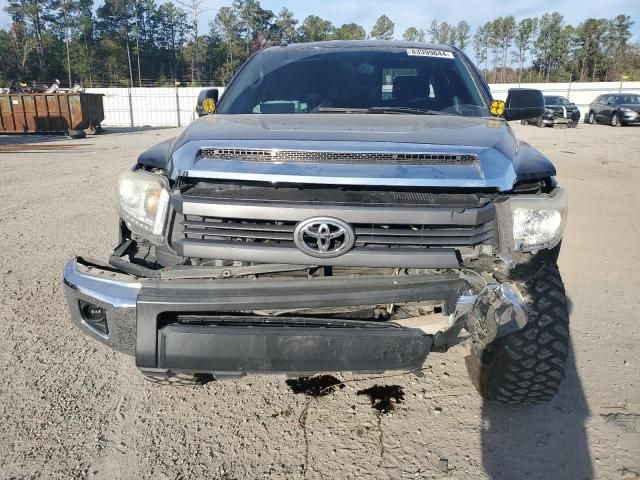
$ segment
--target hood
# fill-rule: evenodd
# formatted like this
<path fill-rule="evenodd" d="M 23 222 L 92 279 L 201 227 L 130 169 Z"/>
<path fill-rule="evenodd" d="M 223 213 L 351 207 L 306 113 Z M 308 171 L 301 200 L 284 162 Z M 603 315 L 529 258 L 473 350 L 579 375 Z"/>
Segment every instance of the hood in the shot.
<path fill-rule="evenodd" d="M 531 158 L 543 175 L 556 174 L 552 166 L 539 152 L 517 139 L 507 123 L 498 119 L 444 115 L 367 114 L 323 114 L 263 115 L 213 115 L 201 118 L 190 125 L 173 144 L 171 177 L 190 177 L 278 182 L 400 186 L 467 187 L 509 190 L 518 179 L 518 171 L 525 158 Z M 474 165 L 312 164 L 278 163 L 242 161 L 199 157 L 199 150 L 206 147 L 217 148 L 269 149 L 334 152 L 462 154 L 477 156 L 478 162 Z"/>
<path fill-rule="evenodd" d="M 544 106 L 547 108 L 560 109 L 564 108 L 569 111 L 573 110 L 577 110 L 579 108 L 575 105 L 563 105 L 549 104 Z"/>
<path fill-rule="evenodd" d="M 624 104 L 619 104 L 615 105 L 618 107 L 623 107 L 628 108 L 635 111 L 640 111 L 640 104 L 638 103 L 628 103 Z"/>

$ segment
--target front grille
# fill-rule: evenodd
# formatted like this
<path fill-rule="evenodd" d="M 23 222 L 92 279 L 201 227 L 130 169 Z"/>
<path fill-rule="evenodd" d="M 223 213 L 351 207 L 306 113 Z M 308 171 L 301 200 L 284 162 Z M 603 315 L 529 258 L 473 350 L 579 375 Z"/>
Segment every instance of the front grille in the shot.
<path fill-rule="evenodd" d="M 296 163 L 337 164 L 360 164 L 369 165 L 378 164 L 401 165 L 476 165 L 479 161 L 477 155 L 462 153 L 437 153 L 427 152 L 423 153 L 385 152 L 342 152 L 291 150 L 267 149 L 244 149 L 204 147 L 198 153 L 198 158 L 208 158 L 222 160 L 234 160 L 256 162 Z"/>
<path fill-rule="evenodd" d="M 497 241 L 497 227 L 494 219 L 481 224 L 469 226 L 396 224 L 352 224 L 355 234 L 355 246 L 366 248 L 422 248 L 471 247 L 483 244 L 495 245 Z M 230 243 L 235 245 L 246 244 L 260 244 L 264 246 L 295 248 L 294 233 L 297 222 L 289 221 L 270 221 L 220 218 L 185 215 L 182 221 L 184 239 Z"/>
<path fill-rule="evenodd" d="M 381 205 L 458 206 L 467 208 L 484 205 L 492 198 L 491 194 L 413 191 L 382 189 L 375 190 L 370 188 L 356 188 L 344 186 L 324 186 L 320 188 L 316 186 L 244 184 L 199 182 L 194 184 L 183 186 L 182 195 L 189 199 L 194 198 L 211 200 L 232 201 L 242 200 L 281 203 L 295 203 L 333 205 L 360 204 L 368 206 Z"/>

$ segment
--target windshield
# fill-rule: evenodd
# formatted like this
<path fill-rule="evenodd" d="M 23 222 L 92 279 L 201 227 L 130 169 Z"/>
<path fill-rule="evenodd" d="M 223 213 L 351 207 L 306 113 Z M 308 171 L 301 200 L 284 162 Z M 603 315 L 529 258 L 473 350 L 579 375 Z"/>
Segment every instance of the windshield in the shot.
<path fill-rule="evenodd" d="M 488 107 L 464 62 L 457 53 L 434 49 L 388 48 L 384 49 L 347 48 L 278 47 L 260 52 L 243 68 L 225 93 L 218 107 L 218 114 L 294 114 L 355 112 L 380 113 L 434 113 L 473 116 L 488 116 Z"/>
<path fill-rule="evenodd" d="M 620 95 L 616 96 L 616 102 L 619 104 L 636 104 L 640 103 L 640 96 L 636 95 L 628 94 L 630 95 Z"/>
<path fill-rule="evenodd" d="M 570 105 L 570 103 L 565 97 L 559 96 L 546 96 L 544 97 L 545 101 L 545 105 L 549 106 L 550 105 L 562 105 L 566 106 Z"/>

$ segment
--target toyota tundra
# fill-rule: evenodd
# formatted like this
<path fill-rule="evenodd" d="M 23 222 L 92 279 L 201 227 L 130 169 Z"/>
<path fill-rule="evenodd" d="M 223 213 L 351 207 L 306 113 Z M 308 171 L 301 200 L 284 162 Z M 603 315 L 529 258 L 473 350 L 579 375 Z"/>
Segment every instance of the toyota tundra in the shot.
<path fill-rule="evenodd" d="M 144 151 L 118 181 L 119 240 L 107 263 L 77 255 L 64 268 L 64 287 L 72 319 L 84 333 L 130 356 L 144 376 L 161 383 L 200 383 L 207 380 L 251 374 L 306 376 L 322 372 L 373 372 L 418 370 L 430 352 L 443 352 L 461 342 L 468 348 L 467 365 L 473 384 L 485 399 L 514 403 L 541 403 L 554 397 L 564 376 L 569 344 L 567 301 L 557 262 L 567 214 L 567 194 L 557 181 L 555 167 L 542 153 L 517 137 L 507 121 L 538 117 L 545 112 L 541 91 L 512 88 L 505 100 L 494 100 L 481 74 L 462 51 L 453 47 L 403 42 L 345 41 L 286 45 L 263 49 L 251 57 L 236 73 L 224 92 L 205 90 L 199 99 L 199 118 L 176 137 Z"/>

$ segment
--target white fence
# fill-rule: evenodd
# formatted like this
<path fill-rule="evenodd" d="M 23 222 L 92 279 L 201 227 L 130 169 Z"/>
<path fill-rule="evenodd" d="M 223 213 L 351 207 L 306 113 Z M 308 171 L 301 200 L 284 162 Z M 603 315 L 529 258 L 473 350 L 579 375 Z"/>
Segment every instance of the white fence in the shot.
<path fill-rule="evenodd" d="M 620 92 L 640 94 L 640 82 L 598 82 L 592 83 L 586 82 L 584 83 L 522 83 L 519 87 L 526 88 L 534 88 L 542 90 L 545 95 L 557 95 L 566 97 L 578 106 L 583 116 L 585 115 L 589 105 L 598 95 L 606 93 L 616 93 Z M 494 98 L 505 100 L 509 88 L 517 88 L 519 84 L 491 84 L 490 87 Z"/>
<path fill-rule="evenodd" d="M 162 88 L 153 88 L 100 88 L 86 89 L 90 93 L 101 93 L 105 95 L 104 100 L 105 119 L 102 125 L 114 127 L 171 127 L 187 125 L 195 119 L 195 107 L 200 87 Z M 545 94 L 565 96 L 578 106 L 584 115 L 589 104 L 600 94 L 610 92 L 627 92 L 640 94 L 640 82 L 596 82 L 594 83 L 541 83 L 523 84 L 519 86 L 541 89 Z M 495 99 L 505 99 L 509 88 L 516 88 L 519 84 L 493 84 L 489 86 Z M 224 87 L 219 87 L 222 94 Z"/>

